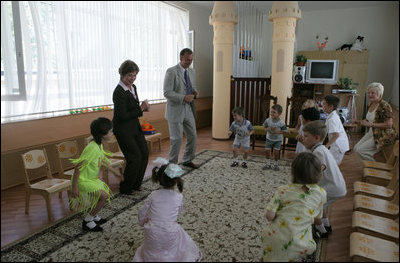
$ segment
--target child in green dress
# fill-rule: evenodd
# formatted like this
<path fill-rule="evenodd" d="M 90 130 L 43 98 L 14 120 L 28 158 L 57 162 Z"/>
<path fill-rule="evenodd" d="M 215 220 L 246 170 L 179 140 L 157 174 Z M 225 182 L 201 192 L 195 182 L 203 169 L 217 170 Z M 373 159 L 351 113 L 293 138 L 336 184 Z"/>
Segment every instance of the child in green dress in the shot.
<path fill-rule="evenodd" d="M 296 261 L 303 259 L 312 254 L 316 249 L 316 244 L 313 238 L 312 231 L 312 226 L 315 218 L 322 218 L 322 213 L 323 205 L 326 201 L 326 194 L 325 190 L 317 185 L 322 173 L 322 165 L 318 158 L 311 153 L 307 152 L 302 152 L 293 161 L 291 167 L 292 179 L 292 183 L 278 187 L 273 197 L 268 204 L 267 209 L 266 218 L 270 222 L 263 232 L 261 238 L 263 249 L 263 261 L 281 262 Z"/>
<path fill-rule="evenodd" d="M 93 139 L 85 148 L 78 159 L 70 159 L 75 166 L 74 176 L 72 176 L 72 191 L 70 201 L 69 199 L 70 206 L 77 209 L 86 215 L 82 223 L 83 230 L 88 231 L 100 231 L 104 230 L 99 226 L 107 221 L 99 217 L 98 213 L 108 200 L 108 203 L 113 195 L 108 185 L 99 179 L 103 171 L 100 166 L 106 166 L 116 175 L 122 178 L 122 176 L 118 170 L 108 165 L 110 162 L 106 156 L 112 156 L 112 153 L 108 152 L 103 149 L 102 140 L 111 140 L 113 136 L 112 129 L 112 121 L 106 118 L 100 117 L 91 122 L 90 128 Z"/>

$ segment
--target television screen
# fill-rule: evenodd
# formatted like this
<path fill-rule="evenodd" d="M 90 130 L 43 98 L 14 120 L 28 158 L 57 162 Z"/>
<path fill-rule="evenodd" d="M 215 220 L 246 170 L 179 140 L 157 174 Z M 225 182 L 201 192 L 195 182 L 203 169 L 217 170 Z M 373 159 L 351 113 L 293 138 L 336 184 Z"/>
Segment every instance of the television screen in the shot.
<path fill-rule="evenodd" d="M 306 74 L 306 82 L 309 83 L 333 84 L 337 84 L 338 63 L 339 65 L 338 60 L 325 60 L 309 59 L 308 61 L 307 59 Z"/>
<path fill-rule="evenodd" d="M 310 77 L 313 78 L 332 78 L 333 76 L 334 68 L 334 64 L 329 62 L 313 62 L 311 68 Z"/>

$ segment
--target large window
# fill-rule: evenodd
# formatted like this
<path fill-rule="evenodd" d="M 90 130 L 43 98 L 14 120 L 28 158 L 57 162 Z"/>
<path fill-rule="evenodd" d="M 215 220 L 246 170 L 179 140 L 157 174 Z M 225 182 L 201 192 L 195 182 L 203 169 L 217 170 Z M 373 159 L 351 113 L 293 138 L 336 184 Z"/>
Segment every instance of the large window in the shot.
<path fill-rule="evenodd" d="M 166 69 L 178 63 L 180 50 L 189 44 L 188 38 L 189 20 L 188 12 L 159 1 L 103 1 L 99 2 L 89 1 L 18 1 L 19 16 L 12 7 L 12 1 L 1 1 L 1 109 L 2 123 L 7 121 L 10 116 L 26 115 L 30 114 L 112 104 L 112 93 L 119 80 L 118 68 L 124 60 L 129 59 L 137 63 L 140 69 L 136 83 L 140 99 L 158 100 L 163 98 L 163 81 Z M 18 39 L 18 24 L 19 22 L 22 39 Z M 21 85 L 25 85 L 26 95 L 24 99 Z M 22 50 L 18 52 L 18 44 Z"/>

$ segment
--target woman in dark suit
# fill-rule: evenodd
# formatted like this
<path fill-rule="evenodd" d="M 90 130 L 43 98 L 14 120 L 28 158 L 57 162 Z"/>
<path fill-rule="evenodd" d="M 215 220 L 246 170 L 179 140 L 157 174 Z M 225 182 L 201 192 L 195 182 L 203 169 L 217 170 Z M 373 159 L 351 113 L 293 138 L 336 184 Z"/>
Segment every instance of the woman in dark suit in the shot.
<path fill-rule="evenodd" d="M 141 186 L 148 162 L 148 156 L 149 154 L 145 138 L 138 118 L 142 116 L 144 111 L 149 111 L 149 105 L 146 99 L 140 106 L 136 86 L 133 84 L 139 71 L 139 67 L 132 60 L 127 60 L 121 64 L 119 69 L 120 81 L 113 93 L 114 110 L 113 123 L 113 132 L 124 155 L 126 160 L 126 167 L 123 175 L 124 179 L 120 184 L 120 193 L 125 194 L 132 194 L 136 191 L 141 191 Z"/>

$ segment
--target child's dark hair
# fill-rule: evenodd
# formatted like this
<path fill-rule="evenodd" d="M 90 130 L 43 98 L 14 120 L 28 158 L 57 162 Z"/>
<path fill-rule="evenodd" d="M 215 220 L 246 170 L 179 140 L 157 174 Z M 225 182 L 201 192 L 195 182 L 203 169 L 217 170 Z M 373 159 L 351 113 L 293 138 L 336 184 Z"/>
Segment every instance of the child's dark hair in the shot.
<path fill-rule="evenodd" d="M 183 181 L 180 177 L 176 177 L 172 179 L 165 173 L 165 169 L 167 168 L 169 164 L 165 164 L 167 165 L 163 165 L 159 168 L 160 167 L 154 167 L 152 171 L 152 178 L 151 176 L 152 181 L 156 183 L 159 182 L 162 186 L 166 188 L 170 188 L 176 185 L 177 185 L 179 192 L 183 192 Z"/>
<path fill-rule="evenodd" d="M 244 112 L 243 108 L 239 107 L 235 107 L 232 111 L 232 115 L 234 113 L 236 113 L 237 115 L 244 116 Z"/>
<path fill-rule="evenodd" d="M 282 113 L 283 110 L 281 105 L 277 104 L 274 104 L 272 107 L 272 109 L 276 110 L 278 113 Z"/>
<path fill-rule="evenodd" d="M 331 95 L 326 95 L 324 99 L 328 105 L 332 105 L 335 111 L 338 106 L 340 101 L 340 100 L 337 96 Z"/>
<path fill-rule="evenodd" d="M 307 108 L 303 110 L 302 110 L 301 114 L 303 118 L 304 119 L 308 121 L 312 121 L 319 120 L 320 118 L 320 114 L 318 110 L 316 108 L 312 107 L 313 108 Z"/>
<path fill-rule="evenodd" d="M 90 126 L 90 130 L 93 137 L 93 139 L 97 144 L 101 144 L 102 142 L 102 137 L 108 134 L 108 133 L 112 128 L 112 121 L 107 118 L 102 117 L 96 118 L 98 119 L 93 120 Z"/>
<path fill-rule="evenodd" d="M 317 184 L 321 178 L 322 172 L 322 165 L 319 159 L 313 154 L 309 152 L 301 152 L 292 162 L 291 167 L 292 179 L 292 183 L 297 184 Z"/>

